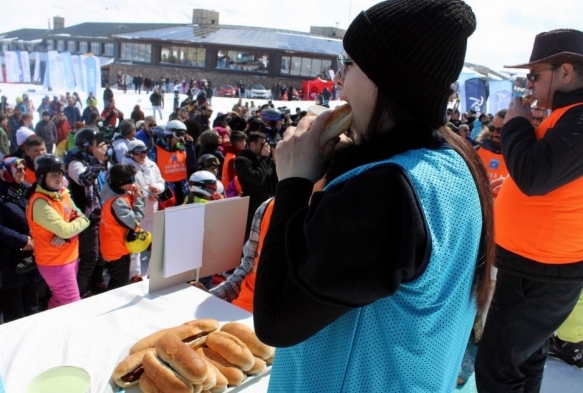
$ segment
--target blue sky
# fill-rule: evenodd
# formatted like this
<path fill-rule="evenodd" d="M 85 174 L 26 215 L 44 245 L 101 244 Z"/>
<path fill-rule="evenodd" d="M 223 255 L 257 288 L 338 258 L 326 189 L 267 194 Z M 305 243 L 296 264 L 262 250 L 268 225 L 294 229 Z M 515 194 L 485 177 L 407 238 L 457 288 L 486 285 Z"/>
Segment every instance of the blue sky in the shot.
<path fill-rule="evenodd" d="M 122 22 L 162 22 L 191 23 L 192 8 L 214 9 L 220 13 L 220 23 L 227 24 L 273 27 L 309 32 L 309 26 L 337 26 L 345 29 L 357 13 L 377 3 L 375 0 L 301 0 L 285 1 L 263 0 L 215 0 L 211 1 L 181 0 L 166 1 L 162 0 L 18 0 L 18 7 L 7 7 L 0 15 L 0 31 L 4 32 L 21 28 L 47 28 L 47 19 L 55 15 L 63 16 L 68 26 L 88 21 L 101 22 L 109 21 Z M 488 66 L 494 69 L 502 69 L 503 64 L 515 64 L 528 61 L 535 35 L 540 32 L 560 28 L 574 28 L 583 31 L 583 0 L 466 0 L 477 16 L 478 26 L 468 45 L 466 61 Z"/>

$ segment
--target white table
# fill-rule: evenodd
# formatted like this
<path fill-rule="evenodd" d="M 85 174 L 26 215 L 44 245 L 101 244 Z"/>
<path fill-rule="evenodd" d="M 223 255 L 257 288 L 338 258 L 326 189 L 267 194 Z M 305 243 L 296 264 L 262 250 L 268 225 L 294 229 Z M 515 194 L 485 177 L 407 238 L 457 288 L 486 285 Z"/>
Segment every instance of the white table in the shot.
<path fill-rule="evenodd" d="M 221 322 L 238 321 L 252 327 L 252 314 L 219 299 L 199 289 L 183 284 L 172 287 L 147 295 L 147 281 L 121 288 L 68 305 L 47 311 L 0 326 L 0 373 L 7 393 L 25 393 L 28 380 L 47 369 L 61 365 L 69 365 L 81 367 L 88 371 L 92 378 L 91 393 L 118 392 L 111 385 L 111 374 L 116 365 L 122 351 L 139 339 L 162 328 L 181 324 L 189 320 L 201 318 L 215 318 Z M 267 391 L 269 375 L 265 375 L 233 391 L 249 393 L 262 393 Z"/>

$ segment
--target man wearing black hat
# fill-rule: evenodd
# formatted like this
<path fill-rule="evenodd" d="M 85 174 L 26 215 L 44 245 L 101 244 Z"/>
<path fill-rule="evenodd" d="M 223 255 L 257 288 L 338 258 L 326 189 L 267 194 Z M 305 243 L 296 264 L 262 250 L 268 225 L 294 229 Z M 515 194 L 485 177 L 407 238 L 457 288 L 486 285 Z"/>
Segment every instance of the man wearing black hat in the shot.
<path fill-rule="evenodd" d="M 540 108 L 551 109 L 551 113 L 536 129 L 532 126 L 530 104 L 522 104 L 521 98 L 515 98 L 509 107 L 501 134 L 501 149 L 510 174 L 499 192 L 495 206 L 495 236 L 498 273 L 496 290 L 476 359 L 476 379 L 479 392 L 539 392 L 548 349 L 548 339 L 567 317 L 579 298 L 583 285 L 583 138 L 583 31 L 561 29 L 539 34 L 536 38 L 529 63 L 508 67 L 529 69 L 527 87 L 532 90 Z"/>

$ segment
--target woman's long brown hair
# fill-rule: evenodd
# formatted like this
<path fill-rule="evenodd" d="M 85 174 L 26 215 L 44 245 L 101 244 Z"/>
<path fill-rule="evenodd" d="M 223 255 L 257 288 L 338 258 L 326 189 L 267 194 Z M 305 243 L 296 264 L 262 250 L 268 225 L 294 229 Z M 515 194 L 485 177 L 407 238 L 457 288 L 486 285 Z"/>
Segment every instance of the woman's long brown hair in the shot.
<path fill-rule="evenodd" d="M 477 306 L 480 311 L 484 310 L 487 304 L 491 287 L 491 281 L 490 272 L 494 263 L 495 257 L 494 229 L 493 214 L 493 202 L 492 191 L 486 170 L 480 158 L 476 152 L 465 139 L 451 131 L 446 127 L 441 127 L 440 130 L 449 144 L 460 154 L 466 163 L 475 181 L 479 196 L 481 205 L 482 217 L 482 230 L 479 253 L 474 276 L 474 290 L 476 297 Z"/>

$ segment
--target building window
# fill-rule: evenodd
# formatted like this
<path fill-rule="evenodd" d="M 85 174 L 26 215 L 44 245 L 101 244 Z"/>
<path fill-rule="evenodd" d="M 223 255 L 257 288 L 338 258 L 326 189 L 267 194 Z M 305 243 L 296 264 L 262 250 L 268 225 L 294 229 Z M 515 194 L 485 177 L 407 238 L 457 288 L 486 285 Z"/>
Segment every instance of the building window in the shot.
<path fill-rule="evenodd" d="M 47 50 L 51 51 L 54 50 L 54 40 L 47 40 L 46 42 Z"/>
<path fill-rule="evenodd" d="M 104 46 L 104 52 L 103 54 L 107 56 L 111 56 L 113 57 L 114 48 L 114 44 L 112 43 L 105 43 Z"/>
<path fill-rule="evenodd" d="M 96 55 L 101 55 L 102 51 L 101 50 L 101 43 L 99 42 L 91 42 L 91 52 Z"/>
<path fill-rule="evenodd" d="M 61 52 L 65 51 L 65 41 L 63 40 L 57 40 L 57 51 Z"/>
<path fill-rule="evenodd" d="M 124 60 L 143 62 L 152 62 L 151 53 L 151 45 L 149 44 L 125 43 L 121 43 L 121 49 L 120 58 Z"/>
<path fill-rule="evenodd" d="M 160 63 L 177 64 L 185 66 L 198 67 L 205 67 L 206 55 L 206 50 L 202 48 L 196 48 L 180 46 L 171 46 L 163 45 L 161 49 Z"/>
<path fill-rule="evenodd" d="M 84 53 L 89 53 L 88 42 L 82 41 L 80 42 L 79 43 L 79 52 Z"/>
<path fill-rule="evenodd" d="M 229 69 L 241 71 L 256 72 L 260 72 L 267 73 L 269 64 L 269 55 L 263 52 L 249 51 L 244 51 L 226 50 L 218 50 L 216 68 L 225 69 Z"/>
<path fill-rule="evenodd" d="M 71 52 L 72 53 L 76 52 L 76 41 L 67 41 L 67 51 Z"/>
<path fill-rule="evenodd" d="M 283 56 L 282 59 L 280 72 L 283 75 L 304 76 L 309 77 L 323 76 L 328 77 L 328 72 L 331 68 L 332 62 L 331 60 L 327 60 L 307 58 Z"/>

